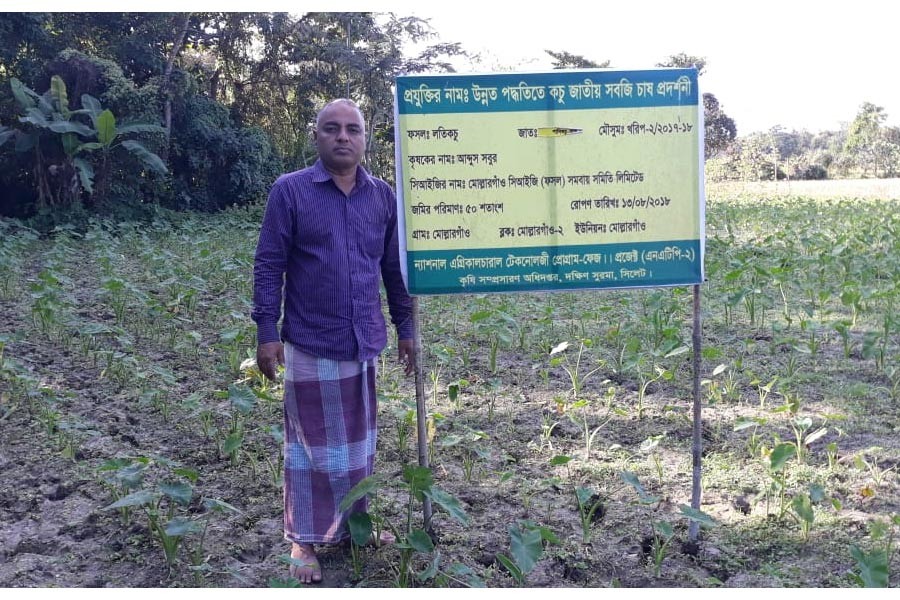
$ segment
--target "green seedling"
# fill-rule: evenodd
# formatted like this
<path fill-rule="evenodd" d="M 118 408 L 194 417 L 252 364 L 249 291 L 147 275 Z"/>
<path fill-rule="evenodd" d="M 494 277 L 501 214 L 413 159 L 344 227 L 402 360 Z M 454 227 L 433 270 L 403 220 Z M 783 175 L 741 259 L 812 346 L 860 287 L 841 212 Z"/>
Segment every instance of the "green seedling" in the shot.
<path fill-rule="evenodd" d="M 178 561 L 179 549 L 188 535 L 199 534 L 198 543 L 190 558 L 195 566 L 202 562 L 203 547 L 209 516 L 227 510 L 240 513 L 238 509 L 218 499 L 208 499 L 204 501 L 207 511 L 203 517 L 193 517 L 187 511 L 194 494 L 194 485 L 200 475 L 194 469 L 179 467 L 171 461 L 157 457 L 153 459 L 142 457 L 129 464 L 129 459 L 120 459 L 106 464 L 115 474 L 115 478 L 123 482 L 128 481 L 130 487 L 140 485 L 144 477 L 144 472 L 152 463 L 166 468 L 175 479 L 165 480 L 155 485 L 142 488 L 128 494 L 106 506 L 103 510 L 141 509 L 147 520 L 149 530 L 162 548 L 167 566 L 172 570 Z"/>
<path fill-rule="evenodd" d="M 581 487 L 575 488 L 575 494 L 582 530 L 582 543 L 587 544 L 591 541 L 592 525 L 604 516 L 605 510 L 603 501 L 599 494 L 595 493 L 592 489 Z"/>
<path fill-rule="evenodd" d="M 782 519 L 787 508 L 786 497 L 786 488 L 787 464 L 789 460 L 797 455 L 797 450 L 795 444 L 789 442 L 778 444 L 774 447 L 769 455 L 766 465 L 771 482 L 766 495 L 766 511 L 767 517 L 770 513 L 770 496 L 777 497 L 779 505 L 778 517 Z"/>
<path fill-rule="evenodd" d="M 794 496 L 791 502 L 792 515 L 800 525 L 804 543 L 809 541 L 809 533 L 815 519 L 815 511 L 814 506 L 825 499 L 825 494 L 824 490 L 821 486 L 813 484 L 809 488 L 808 492 L 800 493 Z"/>
<path fill-rule="evenodd" d="M 762 384 L 762 381 L 758 379 L 751 380 L 751 386 L 753 386 L 757 389 L 759 402 L 759 406 L 761 409 L 765 408 L 766 401 L 769 395 L 775 388 L 778 378 L 776 375 L 775 377 L 766 384 Z"/>
<path fill-rule="evenodd" d="M 462 399 L 460 393 L 461 389 L 462 389 L 469 385 L 468 380 L 460 379 L 453 382 L 448 385 L 448 397 L 450 401 L 454 406 L 455 410 L 458 412 L 462 410 Z"/>
<path fill-rule="evenodd" d="M 662 563 L 666 555 L 667 550 L 670 544 L 675 537 L 675 533 L 671 524 L 666 521 L 654 521 L 652 525 L 652 530 L 651 556 L 654 567 L 654 576 L 659 577 Z"/>
<path fill-rule="evenodd" d="M 661 434 L 651 436 L 647 438 L 641 443 L 640 448 L 641 452 L 647 454 L 655 469 L 658 479 L 659 486 L 663 486 L 663 467 L 660 453 L 656 451 L 661 441 L 666 435 L 665 431 Z"/>
<path fill-rule="evenodd" d="M 520 520 L 515 524 L 509 526 L 510 546 L 510 557 L 503 554 L 497 554 L 496 558 L 518 584 L 523 586 L 527 584 L 527 576 L 533 569 L 543 555 L 545 543 L 560 544 L 559 538 L 548 528 L 527 520 Z"/>
<path fill-rule="evenodd" d="M 425 502 L 426 497 L 463 525 L 468 525 L 469 519 L 457 499 L 434 485 L 431 469 L 424 467 L 407 465 L 403 469 L 402 488 L 407 492 L 406 521 L 402 528 L 392 524 L 386 517 L 375 512 L 363 513 L 358 511 L 353 514 L 366 514 L 371 525 L 373 539 L 379 540 L 382 527 L 390 529 L 397 539 L 394 546 L 399 552 L 399 564 L 395 567 L 397 587 L 408 587 L 414 578 L 421 583 L 432 580 L 441 573 L 449 576 L 447 572 L 439 570 L 440 557 L 427 530 L 430 524 L 420 528 L 413 525 L 414 506 Z M 376 494 L 388 482 L 377 476 L 371 476 L 364 479 L 347 494 L 338 508 L 342 511 L 349 511 L 359 501 L 368 496 Z M 363 541 L 362 531 L 366 524 L 366 517 L 356 517 L 354 521 L 357 532 L 358 541 Z M 412 560 L 417 556 L 427 557 L 429 561 L 424 569 L 415 572 Z"/>
<path fill-rule="evenodd" d="M 373 535 L 373 525 L 372 520 L 369 514 L 364 512 L 356 512 L 351 515 L 348 520 L 348 527 L 351 537 L 351 560 L 354 576 L 357 580 L 361 577 L 362 569 L 361 549 L 368 544 Z"/>
<path fill-rule="evenodd" d="M 875 588 L 887 588 L 890 584 L 890 568 L 893 555 L 896 551 L 895 538 L 900 522 L 900 515 L 894 513 L 886 520 L 878 519 L 869 523 L 868 527 L 870 540 L 870 547 L 866 550 L 855 544 L 851 546 L 850 553 L 856 564 L 855 570 L 850 577 L 852 582 L 860 587 Z"/>
<path fill-rule="evenodd" d="M 582 364 L 582 360 L 586 348 L 591 348 L 593 344 L 592 340 L 588 339 L 579 339 L 579 348 L 573 362 L 569 360 L 568 355 L 563 353 L 571 346 L 569 342 L 563 342 L 553 347 L 550 352 L 551 359 L 550 364 L 551 367 L 562 367 L 569 379 L 570 383 L 570 390 L 573 401 L 577 401 L 580 397 L 581 392 L 587 381 L 604 367 L 602 363 L 585 373 L 581 372 Z"/>
<path fill-rule="evenodd" d="M 739 417 L 735 422 L 733 429 L 736 432 L 747 430 L 751 430 L 747 440 L 747 450 L 750 457 L 755 458 L 759 457 L 762 446 L 762 436 L 758 432 L 759 427 L 768 424 L 768 419 L 761 417 Z"/>
<path fill-rule="evenodd" d="M 882 486 L 886 477 L 897 469 L 898 465 L 894 465 L 886 468 L 879 465 L 879 461 L 878 454 L 884 450 L 879 447 L 871 447 L 853 456 L 853 462 L 854 466 L 861 471 L 868 472 L 874 484 L 878 487 Z"/>
<path fill-rule="evenodd" d="M 216 396 L 227 398 L 229 403 L 229 408 L 223 412 L 230 420 L 230 427 L 219 445 L 221 454 L 228 457 L 232 465 L 240 464 L 241 448 L 244 442 L 245 432 L 245 426 L 257 403 L 257 396 L 252 388 L 242 385 L 232 384 L 226 392 L 217 392 Z"/>

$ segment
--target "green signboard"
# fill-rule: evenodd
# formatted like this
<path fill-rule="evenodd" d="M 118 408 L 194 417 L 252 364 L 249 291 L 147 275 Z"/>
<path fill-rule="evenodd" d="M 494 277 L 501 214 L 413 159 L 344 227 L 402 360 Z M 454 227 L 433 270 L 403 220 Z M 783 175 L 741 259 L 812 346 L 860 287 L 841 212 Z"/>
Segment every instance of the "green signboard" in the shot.
<path fill-rule="evenodd" d="M 399 77 L 396 82 L 395 111 L 400 246 L 408 290 L 414 295 L 687 285 L 701 283 L 704 277 L 703 120 L 695 69 L 656 69 L 637 71 L 596 70 L 476 75 L 449 74 Z"/>

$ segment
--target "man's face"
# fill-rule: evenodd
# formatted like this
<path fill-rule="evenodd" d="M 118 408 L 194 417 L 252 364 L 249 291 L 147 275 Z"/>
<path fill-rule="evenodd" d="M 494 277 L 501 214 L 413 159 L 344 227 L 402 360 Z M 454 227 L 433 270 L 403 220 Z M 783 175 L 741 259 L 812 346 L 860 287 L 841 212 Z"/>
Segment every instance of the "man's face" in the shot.
<path fill-rule="evenodd" d="M 328 170 L 336 172 L 343 172 L 355 168 L 361 161 L 365 147 L 365 133 L 363 120 L 359 113 L 353 106 L 343 103 L 338 103 L 327 107 L 320 113 L 314 133 L 314 141 L 319 155 L 323 163 Z"/>

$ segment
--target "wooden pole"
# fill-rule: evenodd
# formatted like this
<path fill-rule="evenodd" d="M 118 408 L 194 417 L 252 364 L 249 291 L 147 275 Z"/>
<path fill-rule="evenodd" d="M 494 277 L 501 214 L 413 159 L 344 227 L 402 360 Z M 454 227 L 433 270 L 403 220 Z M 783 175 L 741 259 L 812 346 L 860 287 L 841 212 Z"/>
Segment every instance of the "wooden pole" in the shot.
<path fill-rule="evenodd" d="M 426 428 L 426 412 L 424 389 L 424 367 L 421 330 L 421 322 L 418 297 L 412 296 L 414 335 L 414 352 L 416 365 L 415 372 L 416 403 L 417 411 L 417 423 L 418 457 L 419 466 L 428 468 L 428 444 Z M 423 530 L 431 532 L 432 510 L 431 498 L 425 496 L 423 502 Z"/>
<path fill-rule="evenodd" d="M 701 475 L 702 433 L 700 387 L 701 349 L 700 292 L 700 285 L 693 285 L 693 330 L 692 334 L 693 358 L 693 431 L 692 456 L 693 472 L 691 507 L 696 510 L 700 510 L 701 496 Z M 696 542 L 699 532 L 699 522 L 692 520 L 689 525 L 689 541 Z"/>

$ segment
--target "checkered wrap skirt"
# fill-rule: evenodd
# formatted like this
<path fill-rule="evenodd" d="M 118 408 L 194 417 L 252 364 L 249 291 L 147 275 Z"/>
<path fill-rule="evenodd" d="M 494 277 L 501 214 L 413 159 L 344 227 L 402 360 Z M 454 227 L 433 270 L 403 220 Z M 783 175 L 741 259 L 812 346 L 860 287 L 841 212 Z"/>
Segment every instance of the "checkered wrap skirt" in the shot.
<path fill-rule="evenodd" d="M 339 505 L 350 489 L 373 472 L 377 433 L 376 428 L 375 359 L 364 362 L 331 360 L 308 355 L 286 342 L 285 347 L 284 439 L 284 536 L 289 541 L 307 543 L 335 543 L 350 537 L 345 523 L 350 514 L 367 509 L 366 499 L 361 499 L 345 512 L 339 511 Z"/>

